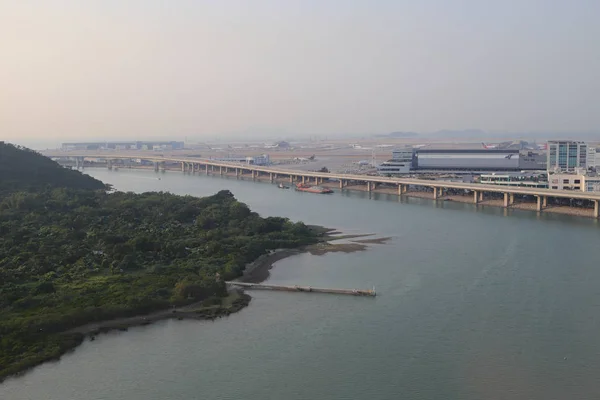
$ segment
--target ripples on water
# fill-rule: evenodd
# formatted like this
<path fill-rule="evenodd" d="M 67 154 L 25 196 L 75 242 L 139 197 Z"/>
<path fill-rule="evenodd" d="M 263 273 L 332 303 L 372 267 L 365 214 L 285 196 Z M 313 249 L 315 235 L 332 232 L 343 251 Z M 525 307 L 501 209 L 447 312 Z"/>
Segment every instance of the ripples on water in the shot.
<path fill-rule="evenodd" d="M 0 399 L 68 399 L 89 400 L 112 399 L 442 399 L 600 399 L 600 312 L 599 231 L 597 221 L 556 215 L 538 215 L 523 211 L 475 207 L 471 205 L 353 192 L 324 196 L 280 190 L 269 184 L 168 172 L 157 176 L 151 171 L 108 171 L 99 169 L 86 171 L 121 190 L 143 191 L 158 190 L 202 196 L 227 188 L 262 215 L 280 215 L 353 233 L 373 233 L 394 238 L 388 245 L 373 245 L 369 251 L 351 254 L 303 255 L 280 261 L 270 277 L 271 282 L 320 286 L 369 288 L 374 284 L 380 296 L 374 299 L 312 294 L 253 292 L 252 306 L 229 318 L 214 322 L 170 321 L 101 336 L 86 343 L 57 363 L 46 364 L 0 385 Z"/>

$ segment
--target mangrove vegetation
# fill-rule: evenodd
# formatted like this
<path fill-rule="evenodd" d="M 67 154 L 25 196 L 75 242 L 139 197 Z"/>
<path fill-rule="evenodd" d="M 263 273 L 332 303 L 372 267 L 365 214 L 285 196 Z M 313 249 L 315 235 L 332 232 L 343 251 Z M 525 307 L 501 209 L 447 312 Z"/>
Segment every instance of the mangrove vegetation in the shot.
<path fill-rule="evenodd" d="M 102 183 L 78 172 L 65 169 L 36 153 L 8 145 L 4 145 L 0 158 L 10 154 L 10 163 L 0 160 L 2 178 L 25 165 L 16 178 L 2 184 L 0 194 L 0 379 L 61 355 L 81 342 L 84 337 L 72 329 L 89 323 L 146 314 L 200 301 L 210 305 L 219 304 L 227 292 L 224 281 L 239 277 L 247 264 L 272 249 L 297 247 L 317 242 L 316 234 L 306 225 L 275 217 L 263 218 L 238 201 L 229 191 L 222 191 L 210 197 L 200 198 L 157 192 L 139 194 L 118 192 L 109 194 Z"/>

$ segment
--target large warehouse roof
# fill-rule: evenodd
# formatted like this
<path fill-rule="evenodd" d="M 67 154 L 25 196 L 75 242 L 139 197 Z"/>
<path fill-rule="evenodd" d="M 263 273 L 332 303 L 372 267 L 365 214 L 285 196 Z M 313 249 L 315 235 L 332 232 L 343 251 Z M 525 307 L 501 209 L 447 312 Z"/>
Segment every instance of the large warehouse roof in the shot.
<path fill-rule="evenodd" d="M 520 150 L 516 149 L 419 149 L 415 152 L 418 154 L 483 154 L 487 153 L 492 154 L 518 154 Z"/>

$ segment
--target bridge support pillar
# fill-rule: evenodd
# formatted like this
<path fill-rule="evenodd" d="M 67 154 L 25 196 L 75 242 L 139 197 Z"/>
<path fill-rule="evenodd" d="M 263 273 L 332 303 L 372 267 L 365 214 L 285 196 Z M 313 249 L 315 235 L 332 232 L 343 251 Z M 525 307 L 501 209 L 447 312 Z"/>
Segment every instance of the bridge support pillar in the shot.
<path fill-rule="evenodd" d="M 112 170 L 113 164 L 112 160 L 107 160 L 107 168 L 110 170 Z"/>
<path fill-rule="evenodd" d="M 504 197 L 503 202 L 503 206 L 504 208 L 508 208 L 509 206 L 509 195 L 508 193 L 504 193 L 503 196 Z"/>
<path fill-rule="evenodd" d="M 484 199 L 484 193 L 483 191 L 479 191 L 479 202 L 482 202 Z"/>
<path fill-rule="evenodd" d="M 223 168 L 221 165 L 219 168 L 219 173 L 222 177 L 223 173 Z"/>
<path fill-rule="evenodd" d="M 475 190 L 474 192 L 473 190 L 474 200 L 474 204 L 478 204 L 479 202 L 479 192 Z"/>
<path fill-rule="evenodd" d="M 185 173 L 186 169 L 186 167 L 185 162 L 181 162 L 181 171 Z"/>
<path fill-rule="evenodd" d="M 598 218 L 600 217 L 599 212 L 599 202 L 598 200 L 594 200 L 594 207 L 593 216 L 594 218 Z"/>
<path fill-rule="evenodd" d="M 255 180 L 256 178 L 256 171 L 254 170 L 251 171 L 252 180 Z"/>
<path fill-rule="evenodd" d="M 509 205 L 513 205 L 515 201 L 514 193 L 510 193 L 509 196 Z"/>
<path fill-rule="evenodd" d="M 159 171 L 159 164 L 158 162 L 154 162 L 154 171 L 157 172 Z"/>
<path fill-rule="evenodd" d="M 536 211 L 541 212 L 542 210 L 542 196 L 536 196 L 537 200 L 536 209 Z"/>
<path fill-rule="evenodd" d="M 344 180 L 342 179 L 340 179 L 339 184 L 339 188 L 342 189 L 344 188 Z"/>
<path fill-rule="evenodd" d="M 291 175 L 289 177 L 289 182 L 292 183 L 294 182 L 294 177 L 295 176 Z"/>
<path fill-rule="evenodd" d="M 433 187 L 433 199 L 436 200 L 437 200 L 438 196 L 438 189 L 437 187 Z"/>
<path fill-rule="evenodd" d="M 205 171 L 206 175 L 209 175 L 209 167 L 208 163 L 205 167 Z"/>
<path fill-rule="evenodd" d="M 272 183 L 274 182 L 274 178 L 273 173 L 271 173 L 269 174 L 270 180 L 271 184 Z"/>
<path fill-rule="evenodd" d="M 236 167 L 235 172 L 236 178 L 239 178 L 239 169 L 237 168 Z"/>
<path fill-rule="evenodd" d="M 302 176 L 302 182 L 304 185 L 306 177 L 304 176 Z"/>
<path fill-rule="evenodd" d="M 543 208 L 547 208 L 547 196 L 543 196 L 542 202 L 542 206 Z"/>
<path fill-rule="evenodd" d="M 370 192 L 372 191 L 372 187 L 371 182 L 367 182 L 367 191 Z"/>

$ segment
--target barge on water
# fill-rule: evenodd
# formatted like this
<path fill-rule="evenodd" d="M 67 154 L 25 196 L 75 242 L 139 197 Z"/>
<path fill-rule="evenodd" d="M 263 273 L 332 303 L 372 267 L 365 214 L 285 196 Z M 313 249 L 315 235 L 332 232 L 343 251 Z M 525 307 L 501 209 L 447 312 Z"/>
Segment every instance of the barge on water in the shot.
<path fill-rule="evenodd" d="M 318 186 L 313 186 L 306 184 L 302 183 L 298 183 L 295 189 L 298 191 L 321 194 L 326 194 L 333 193 L 333 190 L 326 188 L 325 188 Z"/>

